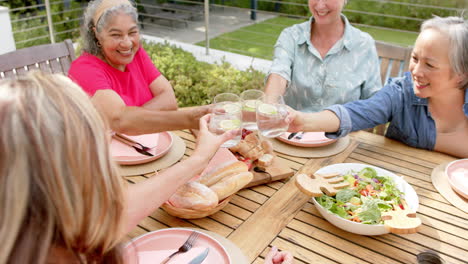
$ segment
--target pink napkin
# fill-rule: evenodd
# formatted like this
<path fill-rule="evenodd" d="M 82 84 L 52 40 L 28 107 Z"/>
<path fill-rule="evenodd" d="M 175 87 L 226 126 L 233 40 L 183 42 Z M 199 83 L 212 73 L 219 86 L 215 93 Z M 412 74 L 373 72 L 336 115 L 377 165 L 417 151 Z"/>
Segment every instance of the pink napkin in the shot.
<path fill-rule="evenodd" d="M 210 161 L 205 169 L 203 170 L 201 174 L 196 176 L 191 180 L 195 180 L 205 173 L 210 171 L 213 168 L 222 164 L 226 164 L 227 165 L 234 162 L 238 161 L 234 154 L 228 149 L 226 148 L 220 148 L 215 154 Z"/>
<path fill-rule="evenodd" d="M 138 264 L 153 264 L 162 262 L 163 260 L 178 249 L 172 249 L 170 250 L 166 250 L 146 251 L 138 252 Z M 178 254 L 171 258 L 171 261 L 168 263 L 187 263 L 200 254 L 207 248 L 205 247 L 195 247 L 185 253 Z M 207 253 L 210 254 L 210 252 Z"/>
<path fill-rule="evenodd" d="M 144 155 L 137 152 L 134 148 L 112 138 L 110 146 L 112 156 L 117 157 L 130 157 L 128 158 L 137 157 L 148 157 Z M 142 144 L 147 147 L 152 148 L 148 152 L 153 153 L 151 154 L 156 155 L 156 151 L 155 147 L 157 146 L 159 139 L 159 133 L 152 134 L 147 134 L 135 136 L 131 136 L 125 135 L 129 138 L 133 139 L 133 140 Z"/>

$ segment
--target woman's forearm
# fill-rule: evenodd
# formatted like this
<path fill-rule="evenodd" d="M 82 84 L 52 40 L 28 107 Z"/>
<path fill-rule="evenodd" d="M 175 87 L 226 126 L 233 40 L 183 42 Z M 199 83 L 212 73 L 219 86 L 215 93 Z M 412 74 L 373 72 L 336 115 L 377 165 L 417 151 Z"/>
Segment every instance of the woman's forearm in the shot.
<path fill-rule="evenodd" d="M 131 231 L 141 220 L 149 215 L 161 206 L 164 202 L 168 200 L 173 193 L 181 186 L 195 176 L 202 172 L 209 162 L 209 157 L 205 157 L 201 155 L 195 154 L 185 160 L 180 162 L 175 165 L 144 181 L 134 184 L 129 185 L 126 193 L 127 199 L 126 224 L 125 228 L 126 232 Z"/>
<path fill-rule="evenodd" d="M 266 94 L 273 95 L 282 95 L 285 93 L 287 85 L 287 80 L 277 74 L 273 73 L 268 77 L 264 90 Z"/>
<path fill-rule="evenodd" d="M 299 113 L 298 117 L 300 121 L 299 121 L 302 125 L 302 131 L 317 132 L 335 132 L 339 130 L 340 125 L 340 121 L 338 117 L 331 111 L 326 110 L 321 112 L 313 113 Z"/>

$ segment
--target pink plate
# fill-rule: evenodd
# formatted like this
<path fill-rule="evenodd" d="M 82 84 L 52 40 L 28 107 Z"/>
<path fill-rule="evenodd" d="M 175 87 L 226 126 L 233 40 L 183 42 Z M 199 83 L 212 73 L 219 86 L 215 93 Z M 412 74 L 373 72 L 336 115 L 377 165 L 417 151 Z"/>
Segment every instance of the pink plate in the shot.
<path fill-rule="evenodd" d="M 286 132 L 281 135 L 282 136 L 277 137 L 277 139 L 285 143 L 292 145 L 303 147 L 319 147 L 323 146 L 328 145 L 335 142 L 338 139 L 330 139 L 326 137 L 324 132 L 305 132 L 301 140 L 294 138 L 288 141 L 288 137 L 291 133 Z"/>
<path fill-rule="evenodd" d="M 193 231 L 192 229 L 178 228 L 170 228 L 155 231 L 145 234 L 134 239 L 130 243 L 125 246 L 124 253 L 125 263 L 134 264 L 150 264 L 159 263 L 172 253 L 176 251 L 187 239 Z M 204 233 L 198 232 L 199 236 L 191 250 L 185 253 L 176 255 L 171 259 L 171 263 L 187 263 L 204 251 L 206 248 L 210 248 L 208 254 L 202 264 L 231 264 L 230 258 L 225 248 L 220 243 L 210 236 Z"/>
<path fill-rule="evenodd" d="M 110 146 L 111 155 L 119 164 L 126 165 L 132 165 L 141 164 L 153 161 L 161 157 L 167 153 L 172 146 L 173 140 L 172 135 L 168 132 L 162 132 L 160 133 L 148 134 L 136 136 L 126 136 L 150 148 L 149 152 L 155 156 L 147 156 L 139 153 L 129 146 L 114 139 L 112 139 Z"/>
<path fill-rule="evenodd" d="M 452 162 L 447 165 L 445 172 L 448 177 L 449 183 L 453 189 L 455 191 L 462 196 L 468 200 L 468 159 L 461 159 Z"/>

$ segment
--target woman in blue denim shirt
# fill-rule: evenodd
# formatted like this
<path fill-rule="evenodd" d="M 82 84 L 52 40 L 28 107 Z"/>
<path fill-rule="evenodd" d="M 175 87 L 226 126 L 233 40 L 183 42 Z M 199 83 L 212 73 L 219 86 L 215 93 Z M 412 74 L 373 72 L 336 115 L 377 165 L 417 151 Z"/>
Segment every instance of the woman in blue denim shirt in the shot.
<path fill-rule="evenodd" d="M 409 68 L 410 72 L 406 73 L 404 77 L 392 79 L 385 87 L 369 99 L 352 102 L 342 105 L 334 105 L 319 113 L 303 113 L 295 111 L 292 115 L 294 119 L 290 126 L 289 131 L 325 131 L 330 138 L 342 137 L 353 131 L 369 128 L 390 122 L 386 136 L 393 139 L 399 140 L 411 146 L 445 153 L 460 157 L 468 157 L 468 95 L 466 91 L 468 86 L 468 21 L 458 17 L 435 17 L 424 22 L 421 27 L 421 32 L 415 43 Z"/>

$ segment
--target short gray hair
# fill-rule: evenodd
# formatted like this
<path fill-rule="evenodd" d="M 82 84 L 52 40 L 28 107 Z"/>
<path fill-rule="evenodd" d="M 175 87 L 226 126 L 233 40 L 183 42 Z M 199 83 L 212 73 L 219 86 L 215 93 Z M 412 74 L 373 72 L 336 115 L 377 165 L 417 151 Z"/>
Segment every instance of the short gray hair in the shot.
<path fill-rule="evenodd" d="M 136 8 L 131 5 L 125 4 L 115 6 L 105 11 L 102 15 L 97 22 L 97 25 L 94 25 L 93 18 L 98 8 L 101 4 L 102 0 L 94 0 L 89 3 L 84 13 L 84 17 L 83 24 L 81 31 L 81 36 L 83 40 L 83 51 L 84 51 L 96 56 L 101 54 L 101 50 L 98 45 L 98 41 L 94 32 L 93 28 L 95 27 L 97 32 L 101 32 L 104 27 L 106 26 L 110 19 L 110 18 L 119 13 L 131 16 L 136 23 L 138 20 L 138 14 Z"/>
<path fill-rule="evenodd" d="M 421 27 L 421 32 L 428 29 L 434 29 L 446 35 L 449 40 L 449 58 L 453 71 L 457 74 L 463 76 L 460 89 L 468 89 L 468 20 L 465 20 L 461 17 L 437 17 L 437 16 L 424 22 Z"/>

